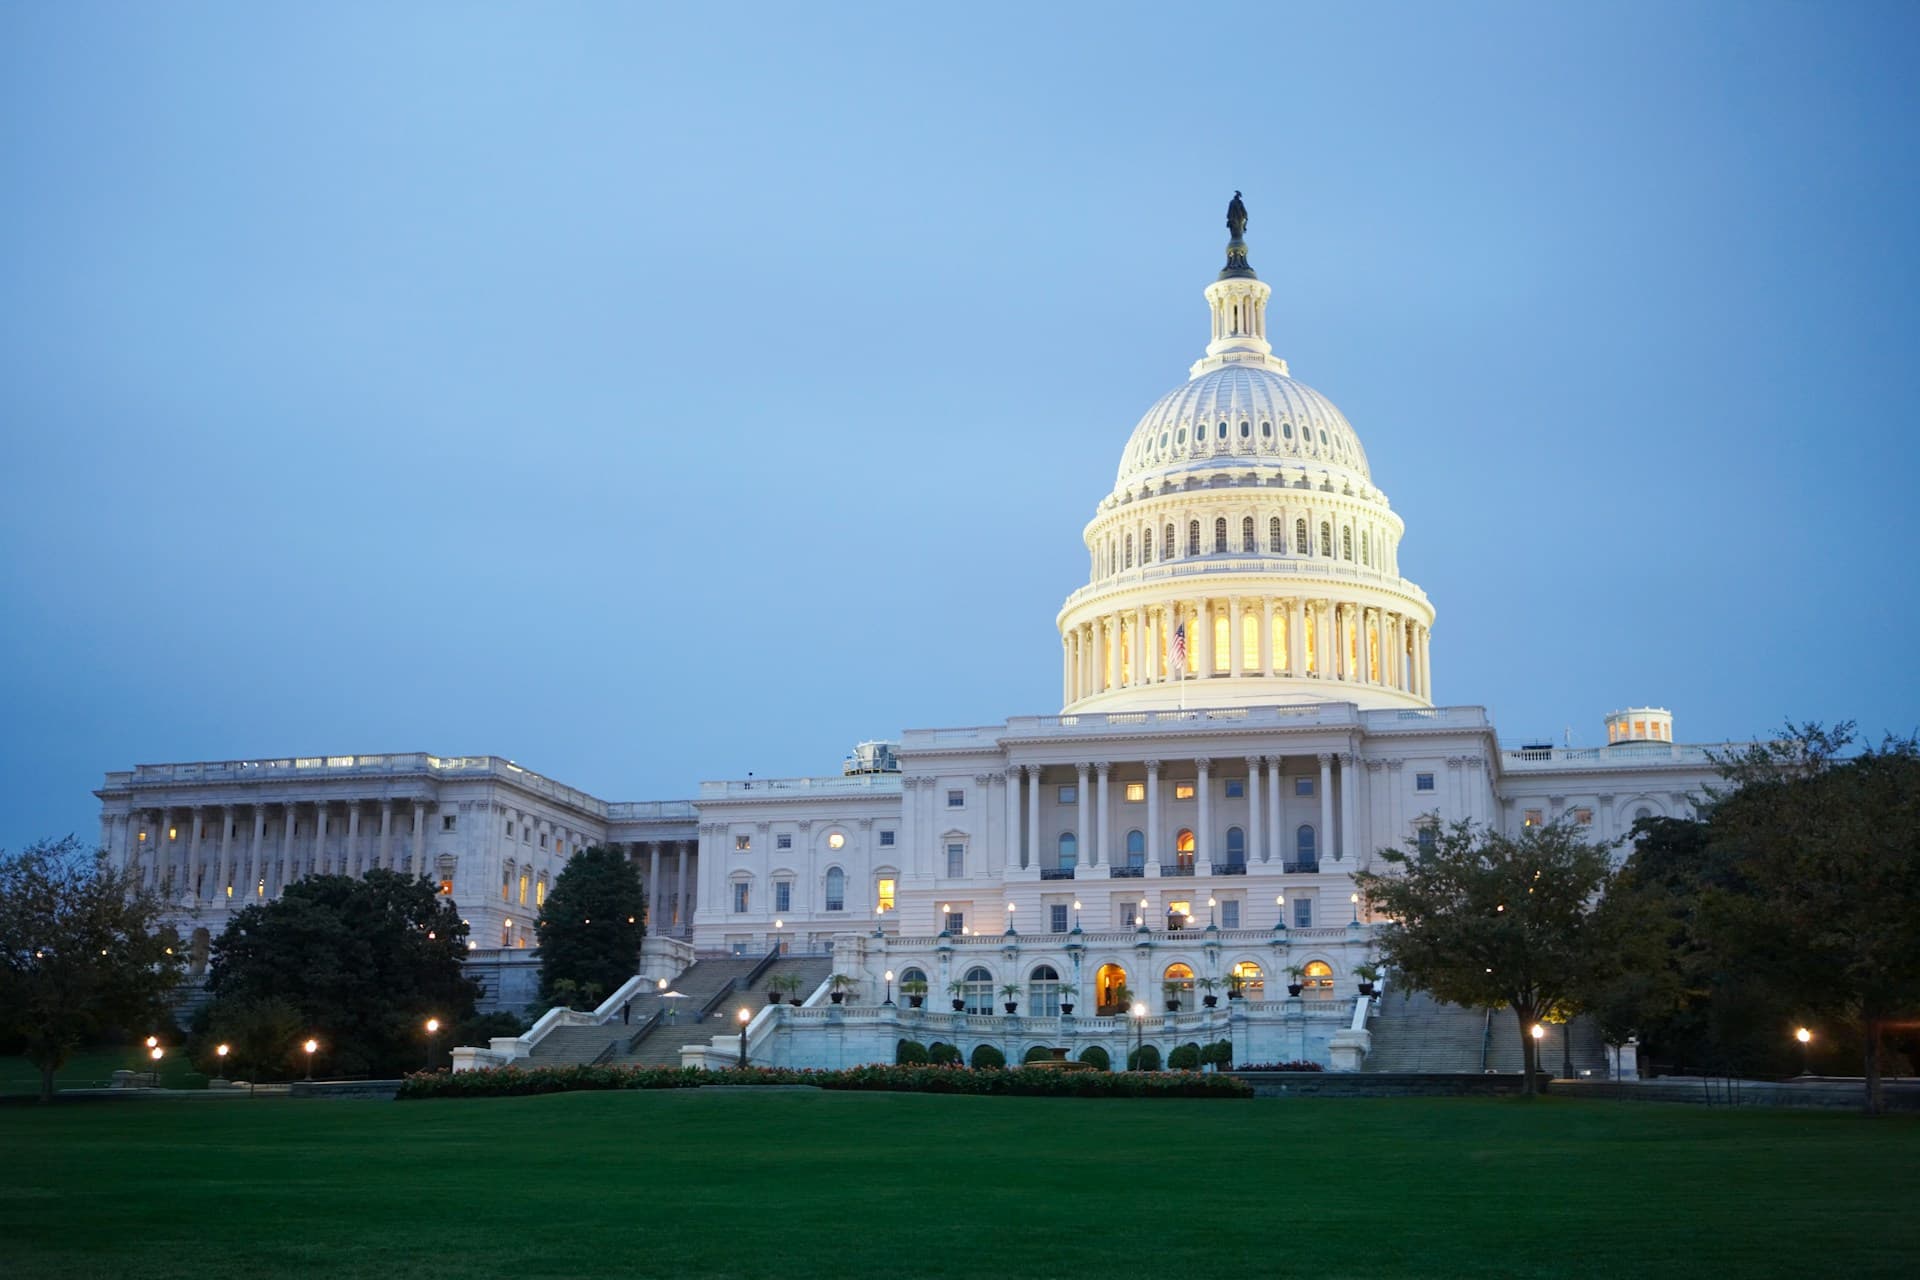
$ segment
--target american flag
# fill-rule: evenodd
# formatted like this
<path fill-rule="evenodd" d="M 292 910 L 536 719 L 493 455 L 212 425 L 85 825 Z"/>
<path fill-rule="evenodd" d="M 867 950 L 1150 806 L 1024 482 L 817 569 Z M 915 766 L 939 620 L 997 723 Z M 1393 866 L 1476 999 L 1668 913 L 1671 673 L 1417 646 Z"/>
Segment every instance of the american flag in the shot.
<path fill-rule="evenodd" d="M 1183 620 L 1176 628 L 1172 638 L 1172 661 L 1176 675 L 1176 679 L 1184 677 L 1187 660 L 1187 629 Z"/>

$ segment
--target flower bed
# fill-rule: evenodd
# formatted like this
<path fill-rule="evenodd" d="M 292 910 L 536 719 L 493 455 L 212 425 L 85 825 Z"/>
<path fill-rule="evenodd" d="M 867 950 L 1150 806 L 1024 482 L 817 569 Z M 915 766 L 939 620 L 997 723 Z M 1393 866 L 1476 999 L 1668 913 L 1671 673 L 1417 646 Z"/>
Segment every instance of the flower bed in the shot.
<path fill-rule="evenodd" d="M 758 1068 L 716 1070 L 575 1065 L 550 1067 L 508 1067 L 453 1073 L 443 1071 L 409 1075 L 400 1088 L 398 1099 L 521 1096 L 565 1091 L 671 1089 L 711 1086 L 810 1086 L 828 1090 L 937 1093 L 1016 1096 L 1248 1098 L 1254 1095 L 1251 1087 L 1233 1077 L 1186 1072 L 1148 1073 L 1060 1072 L 1034 1068 L 974 1069 L 951 1066 L 867 1066 L 838 1070 Z"/>

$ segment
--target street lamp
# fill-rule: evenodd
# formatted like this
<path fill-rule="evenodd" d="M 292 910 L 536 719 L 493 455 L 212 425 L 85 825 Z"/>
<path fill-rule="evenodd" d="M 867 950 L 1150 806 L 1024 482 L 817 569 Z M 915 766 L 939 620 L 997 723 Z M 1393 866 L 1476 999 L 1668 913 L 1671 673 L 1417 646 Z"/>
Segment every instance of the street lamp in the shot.
<path fill-rule="evenodd" d="M 886 997 L 883 1003 L 888 1006 L 892 1006 L 894 1002 L 891 995 L 891 989 L 894 978 L 894 971 L 890 969 L 885 971 L 884 977 L 886 984 Z"/>
<path fill-rule="evenodd" d="M 744 1069 L 748 1066 L 747 1053 L 747 1028 L 752 1015 L 745 1006 L 736 1011 L 740 1029 L 739 1054 L 739 1068 Z"/>
<path fill-rule="evenodd" d="M 1074 917 L 1074 932 L 1080 932 L 1080 915 L 1082 904 L 1077 898 L 1073 903 Z"/>
<path fill-rule="evenodd" d="M 230 1052 L 230 1046 L 224 1042 L 216 1046 L 217 1064 L 217 1072 L 216 1079 L 224 1080 L 224 1064 Z"/>
<path fill-rule="evenodd" d="M 312 1069 L 313 1057 L 318 1047 L 317 1039 L 309 1038 L 302 1045 L 303 1050 L 307 1056 L 306 1081 L 312 1081 Z"/>
<path fill-rule="evenodd" d="M 1139 931 L 1145 933 L 1149 931 L 1147 920 L 1147 914 L 1149 903 L 1144 895 L 1139 902 Z"/>
<path fill-rule="evenodd" d="M 1215 916 L 1216 900 L 1213 896 L 1209 896 L 1207 903 L 1209 910 L 1209 929 L 1215 928 Z"/>
<path fill-rule="evenodd" d="M 430 1070 L 433 1056 L 433 1044 L 432 1037 L 439 1031 L 441 1024 L 437 1018 L 430 1017 L 424 1025 L 426 1036 L 426 1053 L 425 1068 Z"/>
<path fill-rule="evenodd" d="M 784 955 L 785 951 L 780 934 L 785 924 L 782 918 L 777 917 L 773 923 L 774 934 L 773 943 L 774 950 Z"/>
<path fill-rule="evenodd" d="M 1802 1025 L 1794 1032 L 1794 1037 L 1799 1043 L 1802 1049 L 1803 1067 L 1801 1074 L 1804 1077 L 1810 1075 L 1810 1043 L 1813 1037 L 1811 1031 Z"/>
<path fill-rule="evenodd" d="M 159 1085 L 158 1074 L 160 1063 L 164 1053 L 162 1048 L 155 1046 L 150 1049 L 150 1057 L 153 1065 L 152 1072 L 152 1086 L 157 1089 Z"/>
<path fill-rule="evenodd" d="M 1009 902 L 1006 907 L 1007 916 L 1006 927 L 1006 934 L 1013 935 L 1017 932 L 1014 926 L 1014 913 L 1017 907 L 1016 903 Z"/>
<path fill-rule="evenodd" d="M 1276 921 L 1274 928 L 1276 934 L 1283 933 L 1286 928 L 1284 919 L 1285 911 L 1285 899 L 1283 893 L 1276 895 L 1275 901 L 1277 910 Z"/>
<path fill-rule="evenodd" d="M 1143 1058 L 1143 1034 L 1144 1022 L 1147 1012 L 1147 1007 L 1144 1002 L 1136 1001 L 1132 1006 L 1130 1011 L 1136 1027 L 1136 1052 L 1134 1056 L 1135 1069 L 1140 1069 Z"/>
<path fill-rule="evenodd" d="M 1357 892 L 1350 893 L 1350 902 L 1353 913 L 1349 928 L 1357 928 L 1359 924 L 1357 912 L 1358 910 L 1359 896 Z"/>

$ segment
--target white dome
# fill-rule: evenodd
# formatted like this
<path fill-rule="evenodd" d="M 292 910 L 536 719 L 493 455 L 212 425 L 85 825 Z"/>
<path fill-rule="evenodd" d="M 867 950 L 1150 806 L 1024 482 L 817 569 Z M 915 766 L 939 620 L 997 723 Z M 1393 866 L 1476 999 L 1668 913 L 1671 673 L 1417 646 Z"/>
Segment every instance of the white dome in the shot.
<path fill-rule="evenodd" d="M 1239 468 L 1250 462 L 1269 462 L 1307 470 L 1349 475 L 1369 484 L 1369 464 L 1357 436 L 1340 411 L 1320 392 L 1265 365 L 1228 364 L 1203 373 L 1164 396 L 1142 416 L 1125 449 L 1116 480 L 1116 490 L 1131 489 L 1144 480 L 1223 467 Z"/>

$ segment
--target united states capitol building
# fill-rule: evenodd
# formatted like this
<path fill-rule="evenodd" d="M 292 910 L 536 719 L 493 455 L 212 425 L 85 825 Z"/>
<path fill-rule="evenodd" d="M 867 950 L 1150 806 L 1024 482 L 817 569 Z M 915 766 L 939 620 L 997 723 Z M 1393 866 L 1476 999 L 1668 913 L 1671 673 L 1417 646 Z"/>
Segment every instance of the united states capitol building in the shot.
<path fill-rule="evenodd" d="M 1310 1058 L 1341 1070 L 1367 1067 L 1381 1002 L 1360 996 L 1354 970 L 1371 957 L 1374 931 L 1351 880 L 1385 846 L 1402 846 L 1457 818 L 1510 831 L 1563 819 L 1616 843 L 1639 817 L 1684 815 L 1713 772 L 1704 748 L 1675 744 L 1666 710 L 1634 707 L 1605 717 L 1606 746 L 1501 745 L 1482 706 L 1436 704 L 1430 642 L 1436 608 L 1401 568 L 1402 521 L 1375 480 L 1358 434 L 1329 399 L 1293 377 L 1267 338 L 1268 289 L 1249 264 L 1237 196 L 1225 269 L 1205 288 L 1209 339 L 1186 380 L 1150 407 L 1120 446 L 1118 472 L 1084 528 L 1089 574 L 1058 611 L 1061 710 L 969 727 L 906 730 L 896 741 L 861 744 L 838 771 L 815 777 L 705 781 L 691 799 L 606 801 L 497 757 L 390 754 L 149 765 L 105 776 L 101 843 L 173 902 L 197 972 L 230 913 L 307 875 L 390 868 L 428 877 L 460 905 L 493 1004 L 521 1008 L 530 998 L 535 929 L 549 889 L 571 855 L 595 843 L 627 849 L 649 892 L 648 947 L 636 978 L 595 1012 L 549 1011 L 526 1036 L 461 1050 L 460 1066 L 542 1056 L 570 1038 L 622 1060 L 640 1023 L 686 1062 L 735 1060 L 738 993 L 667 1014 L 657 996 L 708 967 L 752 964 L 738 977 L 757 986 L 783 966 L 805 978 L 794 1004 L 752 1004 L 747 1046 L 754 1062 L 816 1066 L 891 1059 L 898 1039 L 996 1045 L 1013 1059 L 1036 1044 L 1079 1050 L 1232 1038 L 1241 1062 Z M 854 979 L 843 1004 L 828 999 L 828 972 Z"/>

